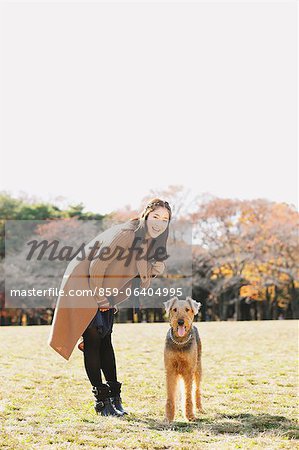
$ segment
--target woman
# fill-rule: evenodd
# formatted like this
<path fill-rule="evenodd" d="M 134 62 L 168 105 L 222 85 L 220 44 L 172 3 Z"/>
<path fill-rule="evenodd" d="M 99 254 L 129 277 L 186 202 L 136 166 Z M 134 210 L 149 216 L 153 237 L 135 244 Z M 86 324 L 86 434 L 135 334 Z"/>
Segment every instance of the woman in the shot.
<path fill-rule="evenodd" d="M 85 247 L 85 253 L 88 257 L 80 261 L 75 259 L 71 261 L 67 268 L 60 288 L 64 292 L 58 299 L 54 315 L 48 344 L 62 356 L 68 360 L 79 338 L 83 337 L 84 366 L 95 397 L 95 411 L 104 416 L 110 415 L 121 416 L 127 413 L 123 409 L 120 395 L 121 389 L 121 383 L 117 380 L 116 363 L 111 337 L 114 315 L 117 306 L 129 298 L 128 293 L 137 286 L 147 289 L 150 285 L 151 278 L 163 273 L 165 269 L 164 261 L 167 257 L 166 245 L 171 217 L 171 209 L 168 203 L 155 197 L 146 206 L 139 216 L 124 223 L 110 228 L 97 236 Z M 107 383 L 102 382 L 101 370 L 105 377 Z"/>

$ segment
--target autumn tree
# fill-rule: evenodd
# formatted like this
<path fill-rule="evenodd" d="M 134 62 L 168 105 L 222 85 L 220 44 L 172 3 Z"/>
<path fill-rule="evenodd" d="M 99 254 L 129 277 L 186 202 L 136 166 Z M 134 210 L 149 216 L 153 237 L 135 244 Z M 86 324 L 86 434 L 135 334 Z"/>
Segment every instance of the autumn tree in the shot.
<path fill-rule="evenodd" d="M 202 250 L 201 257 L 194 260 L 194 270 L 195 282 L 208 289 L 211 297 L 215 303 L 220 305 L 220 317 L 225 320 L 228 303 L 234 300 L 238 317 L 240 301 L 240 287 L 247 285 L 254 286 L 259 293 L 263 295 L 263 290 L 269 292 L 269 287 L 274 287 L 275 294 L 268 301 L 274 311 L 273 315 L 275 319 L 275 306 L 284 288 L 290 292 L 289 299 L 285 307 L 291 306 L 294 317 L 297 313 L 298 303 L 298 242 L 297 238 L 298 228 L 298 213 L 288 205 L 262 200 L 242 201 L 236 200 L 215 198 L 199 204 L 196 212 L 191 215 L 194 225 L 194 235 Z M 259 301 L 267 301 L 267 295 L 256 297 Z"/>

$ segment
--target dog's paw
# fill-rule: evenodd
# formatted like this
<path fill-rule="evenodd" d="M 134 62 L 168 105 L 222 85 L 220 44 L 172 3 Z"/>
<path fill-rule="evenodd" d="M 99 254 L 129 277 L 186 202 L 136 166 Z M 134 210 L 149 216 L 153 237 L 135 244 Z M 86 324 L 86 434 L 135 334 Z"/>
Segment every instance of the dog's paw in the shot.
<path fill-rule="evenodd" d="M 187 417 L 188 421 L 190 421 L 191 422 L 196 420 L 196 417 L 192 414 L 193 415 L 188 415 Z"/>
<path fill-rule="evenodd" d="M 197 399 L 196 400 L 196 408 L 199 413 L 204 414 L 205 414 L 205 411 L 203 407 L 202 406 L 201 399 L 199 398 Z"/>
<path fill-rule="evenodd" d="M 166 425 L 168 425 L 172 423 L 173 422 L 173 418 L 165 417 L 163 421 Z"/>

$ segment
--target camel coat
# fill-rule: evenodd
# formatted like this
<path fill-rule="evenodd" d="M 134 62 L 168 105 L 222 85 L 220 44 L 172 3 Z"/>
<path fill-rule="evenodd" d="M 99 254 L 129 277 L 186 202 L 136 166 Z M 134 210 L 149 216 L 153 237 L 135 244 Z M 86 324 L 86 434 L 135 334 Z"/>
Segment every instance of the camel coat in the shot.
<path fill-rule="evenodd" d="M 118 252 L 113 252 L 118 246 L 124 249 L 130 248 L 134 240 L 136 223 L 130 221 L 111 227 L 98 235 L 84 247 L 86 258 L 81 261 L 75 258 L 68 265 L 63 277 L 60 288 L 64 293 L 58 297 L 48 340 L 48 344 L 63 357 L 68 360 L 79 339 L 95 315 L 99 307 L 103 308 L 108 306 L 106 297 L 98 293 L 98 288 L 116 288 L 124 293 L 113 296 L 113 305 L 117 305 L 128 298 L 124 291 L 132 285 L 132 279 L 139 273 L 142 280 L 148 281 L 148 287 L 152 275 L 156 276 L 155 269 L 144 257 L 142 261 L 136 260 L 136 252 L 132 252 L 131 261 L 125 265 L 123 260 L 117 257 Z M 95 253 L 95 257 L 88 259 L 90 249 L 96 242 L 100 253 L 104 246 L 109 248 L 111 257 L 105 261 L 97 257 L 99 253 Z M 147 240 L 143 248 L 146 252 L 150 241 Z M 85 291 L 84 295 L 76 295 L 76 290 Z"/>

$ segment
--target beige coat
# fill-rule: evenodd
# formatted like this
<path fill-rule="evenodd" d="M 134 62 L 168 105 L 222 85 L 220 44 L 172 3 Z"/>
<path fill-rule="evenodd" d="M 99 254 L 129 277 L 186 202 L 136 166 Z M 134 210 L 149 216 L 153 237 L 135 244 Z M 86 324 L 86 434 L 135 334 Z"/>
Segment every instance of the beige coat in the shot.
<path fill-rule="evenodd" d="M 141 277 L 141 287 L 149 285 L 152 275 L 156 275 L 155 270 L 146 259 L 136 260 L 136 252 L 132 252 L 133 256 L 129 264 L 125 265 L 124 260 L 118 259 L 117 255 L 113 258 L 114 250 L 118 247 L 129 249 L 134 241 L 136 223 L 130 221 L 114 226 L 98 235 L 85 246 L 86 258 L 82 261 L 76 259 L 72 260 L 66 268 L 60 288 L 65 294 L 58 297 L 51 328 L 48 344 L 63 357 L 68 360 L 79 339 L 95 315 L 99 306 L 105 307 L 106 297 L 98 294 L 98 288 L 116 288 L 124 293 L 113 297 L 115 306 L 129 298 L 124 292 L 126 288 L 132 286 L 132 279 L 139 273 Z M 97 258 L 98 252 L 95 253 L 95 257 L 90 261 L 88 257 L 91 247 L 98 241 L 99 252 L 104 247 L 109 247 L 111 257 L 104 262 L 101 258 Z M 88 290 L 82 295 L 76 295 L 76 290 Z M 143 246 L 144 251 L 147 251 L 150 240 Z M 96 289 L 96 295 L 90 295 Z"/>

